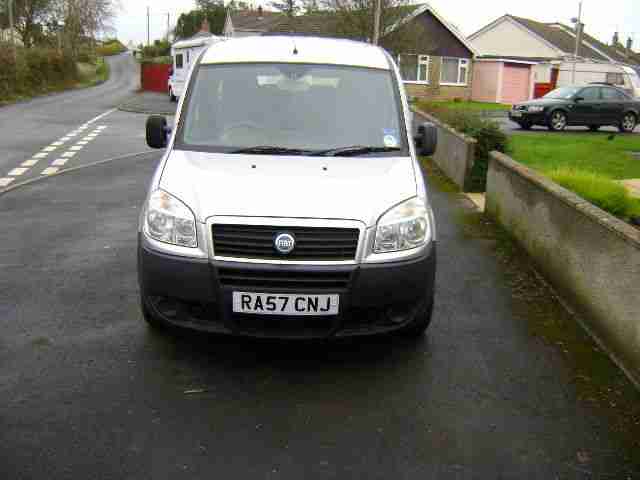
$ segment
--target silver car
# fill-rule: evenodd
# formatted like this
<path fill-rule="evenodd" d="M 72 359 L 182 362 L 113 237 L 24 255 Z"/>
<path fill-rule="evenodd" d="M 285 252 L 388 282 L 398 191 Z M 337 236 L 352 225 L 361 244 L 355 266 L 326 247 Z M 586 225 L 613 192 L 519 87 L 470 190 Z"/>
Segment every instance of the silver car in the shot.
<path fill-rule="evenodd" d="M 411 335 L 421 335 L 431 323 L 436 263 L 436 229 L 424 179 L 416 154 L 431 155 L 436 147 L 436 131 L 432 124 L 422 124 L 412 135 L 411 116 L 399 72 L 391 57 L 379 47 L 352 41 L 304 37 L 278 36 L 236 39 L 211 46 L 194 63 L 172 129 L 164 117 L 153 116 L 147 120 L 147 142 L 153 148 L 167 148 L 153 178 L 140 219 L 138 263 L 142 307 L 145 319 L 153 326 L 173 326 L 234 335 L 288 338 L 342 337 L 399 331 Z"/>

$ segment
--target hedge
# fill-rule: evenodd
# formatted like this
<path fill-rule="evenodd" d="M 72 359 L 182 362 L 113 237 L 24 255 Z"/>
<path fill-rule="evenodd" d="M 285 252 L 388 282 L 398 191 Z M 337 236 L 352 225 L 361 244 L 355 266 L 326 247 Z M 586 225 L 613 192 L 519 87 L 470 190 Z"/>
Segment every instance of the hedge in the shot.
<path fill-rule="evenodd" d="M 79 80 L 79 76 L 76 63 L 72 57 L 54 49 L 38 48 L 25 49 L 17 48 L 15 58 L 11 48 L 6 45 L 0 45 L 0 92 L 0 102 L 6 101 L 20 97 L 31 96 L 59 89 L 74 84 Z"/>

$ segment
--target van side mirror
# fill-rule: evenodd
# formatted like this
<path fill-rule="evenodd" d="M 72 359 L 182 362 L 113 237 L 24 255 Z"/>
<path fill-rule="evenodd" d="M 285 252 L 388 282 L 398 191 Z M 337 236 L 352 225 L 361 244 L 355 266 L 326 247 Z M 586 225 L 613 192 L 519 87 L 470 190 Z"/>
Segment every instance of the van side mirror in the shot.
<path fill-rule="evenodd" d="M 434 154 L 437 148 L 437 139 L 438 135 L 437 128 L 433 123 L 426 122 L 419 125 L 417 130 L 417 134 L 414 138 L 417 153 L 421 156 L 430 156 Z"/>
<path fill-rule="evenodd" d="M 166 148 L 167 144 L 167 139 L 171 129 L 168 125 L 165 117 L 156 115 L 148 117 L 146 124 L 146 140 L 149 147 L 156 149 Z"/>

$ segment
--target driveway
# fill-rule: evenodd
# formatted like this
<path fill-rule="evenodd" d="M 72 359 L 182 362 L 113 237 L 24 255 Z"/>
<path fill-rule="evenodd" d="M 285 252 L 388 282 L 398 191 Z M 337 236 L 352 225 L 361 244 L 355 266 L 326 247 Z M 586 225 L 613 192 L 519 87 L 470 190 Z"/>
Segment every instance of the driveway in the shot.
<path fill-rule="evenodd" d="M 507 134 L 523 134 L 538 133 L 561 134 L 564 132 L 552 132 L 546 127 L 535 126 L 529 131 L 522 129 L 517 123 L 513 122 L 506 117 L 491 118 L 498 122 Z M 569 127 L 564 131 L 574 133 L 583 133 L 587 134 L 592 133 L 585 127 Z M 603 127 L 598 131 L 602 132 L 617 133 L 619 134 L 619 130 L 615 127 Z M 640 126 L 638 126 L 634 132 L 635 135 L 640 135 Z"/>
<path fill-rule="evenodd" d="M 174 337 L 149 330 L 140 316 L 136 270 L 136 224 L 148 182 L 161 154 L 155 153 L 137 159 L 116 161 L 54 177 L 0 196 L 0 317 L 3 331 L 0 341 L 0 463 L 4 478 L 19 479 L 193 479 L 226 478 L 259 479 L 365 478 L 369 479 L 630 478 L 640 465 L 633 462 L 634 440 L 626 440 L 617 428 L 637 421 L 622 400 L 634 389 L 582 333 L 579 348 L 598 361 L 618 393 L 611 399 L 623 407 L 619 415 L 608 403 L 597 408 L 578 377 L 591 375 L 589 363 L 583 373 L 577 370 L 569 340 L 549 341 L 534 332 L 543 324 L 575 324 L 548 291 L 526 278 L 527 265 L 501 260 L 497 239 L 472 232 L 477 218 L 459 197 L 438 186 L 437 177 L 430 176 L 438 227 L 439 263 L 434 321 L 428 336 L 415 341 L 388 338 L 326 343 L 262 342 L 187 334 Z"/>

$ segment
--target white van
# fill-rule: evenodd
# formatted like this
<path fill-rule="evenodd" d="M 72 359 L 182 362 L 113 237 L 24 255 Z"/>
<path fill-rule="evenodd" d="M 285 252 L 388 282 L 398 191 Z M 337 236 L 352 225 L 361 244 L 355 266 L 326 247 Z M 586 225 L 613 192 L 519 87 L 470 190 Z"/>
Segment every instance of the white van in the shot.
<path fill-rule="evenodd" d="M 381 47 L 345 40 L 277 36 L 241 38 L 211 46 L 195 61 L 172 129 L 164 117 L 151 116 L 147 123 L 148 146 L 166 149 L 154 175 L 140 219 L 138 261 L 142 313 L 151 326 L 173 326 L 232 335 L 287 338 L 345 337 L 396 332 L 420 336 L 431 323 L 436 263 L 436 228 L 425 180 L 417 155 L 433 155 L 438 135 L 434 124 L 420 124 L 416 138 L 412 135 L 411 116 L 402 80 L 393 59 Z"/>
<path fill-rule="evenodd" d="M 169 79 L 169 83 L 168 94 L 171 100 L 175 102 L 182 96 L 185 84 L 190 68 L 195 62 L 199 54 L 210 45 L 222 41 L 226 40 L 226 38 L 213 35 L 193 38 L 176 42 L 172 45 L 171 53 L 173 60 L 172 74 Z"/>
<path fill-rule="evenodd" d="M 637 71 L 630 67 L 611 63 L 579 62 L 564 62 L 559 65 L 559 71 L 557 87 L 564 87 L 576 85 L 587 85 L 593 83 L 606 83 L 615 86 L 624 90 L 635 97 L 640 97 L 640 78 Z"/>

